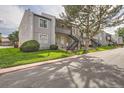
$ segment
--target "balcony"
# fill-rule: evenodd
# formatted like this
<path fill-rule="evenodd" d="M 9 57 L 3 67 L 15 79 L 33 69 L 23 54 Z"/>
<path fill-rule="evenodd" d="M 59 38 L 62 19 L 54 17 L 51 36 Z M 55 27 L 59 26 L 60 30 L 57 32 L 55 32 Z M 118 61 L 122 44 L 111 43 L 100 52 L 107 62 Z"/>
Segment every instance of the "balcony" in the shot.
<path fill-rule="evenodd" d="M 71 30 L 63 28 L 56 27 L 55 33 L 56 32 L 64 34 L 71 35 Z"/>

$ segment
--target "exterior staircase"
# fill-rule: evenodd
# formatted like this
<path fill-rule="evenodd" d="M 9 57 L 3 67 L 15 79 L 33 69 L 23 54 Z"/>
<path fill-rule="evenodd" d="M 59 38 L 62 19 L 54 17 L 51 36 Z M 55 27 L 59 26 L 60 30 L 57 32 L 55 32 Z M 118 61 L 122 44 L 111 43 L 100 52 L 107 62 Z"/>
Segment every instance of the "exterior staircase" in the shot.
<path fill-rule="evenodd" d="M 92 46 L 95 47 L 101 46 L 101 42 L 100 44 L 97 39 L 91 39 Z"/>
<path fill-rule="evenodd" d="M 77 46 L 78 48 L 79 39 L 78 41 L 78 37 L 77 39 L 76 37 L 72 35 L 67 35 L 70 37 L 75 41 L 71 44 L 69 44 L 71 45 L 67 47 L 67 50 L 74 50 Z"/>
<path fill-rule="evenodd" d="M 113 39 L 109 40 L 109 42 L 110 44 L 108 45 L 117 45 L 117 42 L 112 40 Z"/>
<path fill-rule="evenodd" d="M 72 35 L 72 31 L 68 29 L 64 29 L 62 28 L 56 27 L 56 30 L 54 30 L 58 33 L 66 34 L 67 35 L 75 41 L 71 43 L 73 44 L 71 44 L 65 49 L 70 50 L 74 50 L 77 46 L 78 48 L 79 40 L 76 36 Z"/>

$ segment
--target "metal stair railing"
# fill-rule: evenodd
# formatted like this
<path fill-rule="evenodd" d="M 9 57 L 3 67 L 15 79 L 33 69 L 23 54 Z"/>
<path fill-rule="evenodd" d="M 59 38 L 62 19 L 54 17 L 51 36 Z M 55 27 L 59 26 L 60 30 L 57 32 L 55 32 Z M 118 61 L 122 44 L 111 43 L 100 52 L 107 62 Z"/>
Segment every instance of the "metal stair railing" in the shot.
<path fill-rule="evenodd" d="M 71 45 L 67 47 L 67 50 L 74 50 L 78 45 L 79 41 L 75 36 L 71 35 L 68 36 L 71 37 L 74 41 Z"/>
<path fill-rule="evenodd" d="M 97 39 L 91 39 L 92 44 L 96 46 L 101 46 L 101 42 L 100 44 Z"/>

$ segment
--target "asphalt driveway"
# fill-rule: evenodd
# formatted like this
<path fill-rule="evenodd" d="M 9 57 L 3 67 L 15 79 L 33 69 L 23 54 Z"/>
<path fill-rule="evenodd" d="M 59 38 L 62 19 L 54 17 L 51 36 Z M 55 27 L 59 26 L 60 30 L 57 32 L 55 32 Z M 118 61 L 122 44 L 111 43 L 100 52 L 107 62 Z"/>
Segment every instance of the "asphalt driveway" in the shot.
<path fill-rule="evenodd" d="M 88 56 L 93 56 L 98 57 L 104 60 L 104 63 L 112 65 L 116 65 L 121 68 L 124 68 L 124 48 L 119 48 L 115 49 L 106 51 L 98 52 L 88 54 Z"/>
<path fill-rule="evenodd" d="M 87 87 L 85 88 L 94 87 L 124 87 L 124 48 L 120 48 L 116 49 L 107 51 L 92 53 L 84 55 L 80 56 L 82 57 L 72 58 L 64 60 L 54 63 L 46 64 L 28 69 L 21 70 L 5 74 L 1 75 L 0 76 L 0 87 L 10 87 L 29 88 L 53 88 L 69 88 Z"/>

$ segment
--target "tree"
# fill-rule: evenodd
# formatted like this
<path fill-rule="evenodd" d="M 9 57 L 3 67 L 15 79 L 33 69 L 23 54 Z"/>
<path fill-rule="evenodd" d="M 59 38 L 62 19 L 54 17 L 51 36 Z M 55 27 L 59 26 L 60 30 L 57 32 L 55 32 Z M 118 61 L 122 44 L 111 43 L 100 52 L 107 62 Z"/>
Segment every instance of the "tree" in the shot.
<path fill-rule="evenodd" d="M 122 37 L 124 42 L 124 27 L 121 28 L 118 28 L 116 32 L 117 35 Z"/>
<path fill-rule="evenodd" d="M 85 33 L 85 42 L 84 46 L 86 51 L 87 51 L 90 43 L 91 39 L 94 39 L 92 38 L 102 30 L 100 29 L 104 29 L 106 27 L 116 26 L 122 24 L 124 21 L 124 16 L 123 18 L 124 13 L 120 11 L 123 9 L 123 6 L 119 5 L 118 6 L 106 5 L 67 5 L 63 6 L 65 10 L 65 13 L 63 13 L 60 15 L 63 20 L 64 18 L 64 20 L 67 25 L 71 25 L 77 28 L 77 30 L 79 30 L 81 34 L 82 40 Z"/>
<path fill-rule="evenodd" d="M 10 33 L 8 37 L 10 41 L 11 41 L 14 46 L 14 47 L 18 47 L 18 43 L 19 39 L 18 34 L 20 33 L 18 31 L 14 31 L 16 32 L 12 32 L 11 35 Z"/>
<path fill-rule="evenodd" d="M 2 33 L 0 33 L 0 44 L 2 41 Z"/>

